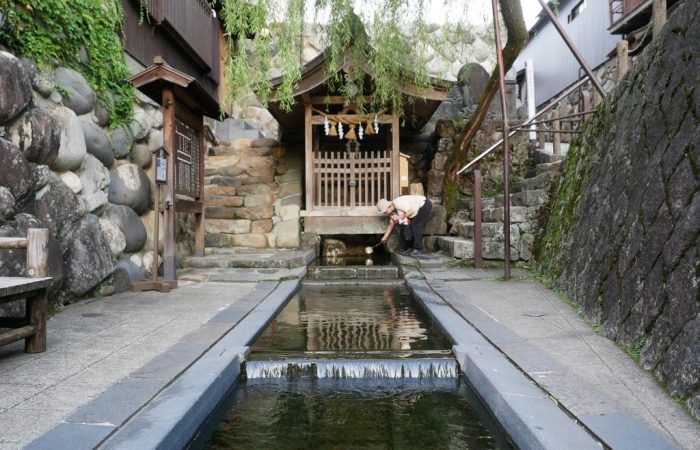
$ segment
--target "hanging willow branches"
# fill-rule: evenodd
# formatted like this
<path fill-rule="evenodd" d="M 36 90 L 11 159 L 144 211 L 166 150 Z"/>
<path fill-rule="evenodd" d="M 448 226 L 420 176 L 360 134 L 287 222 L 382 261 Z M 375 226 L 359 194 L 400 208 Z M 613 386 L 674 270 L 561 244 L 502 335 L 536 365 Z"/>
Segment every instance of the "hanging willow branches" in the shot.
<path fill-rule="evenodd" d="M 456 42 L 470 43 L 471 34 L 467 19 L 468 10 L 463 1 L 453 0 L 432 1 L 433 6 L 440 4 L 444 13 L 440 20 L 451 22 L 451 34 L 444 34 L 444 40 L 436 39 L 436 33 L 430 33 L 430 18 L 425 15 L 432 3 L 426 0 L 218 0 L 227 38 L 227 49 L 230 59 L 227 69 L 228 101 L 238 104 L 257 95 L 264 104 L 273 96 L 285 110 L 293 105 L 293 91 L 301 76 L 301 56 L 303 35 L 311 33 L 322 36 L 326 50 L 325 61 L 331 87 L 345 97 L 347 103 L 357 103 L 360 110 L 365 110 L 364 99 L 369 97 L 373 111 L 383 108 L 399 111 L 408 99 L 397 89 L 397 85 L 408 83 L 427 89 L 430 80 L 427 49 L 439 50 L 443 47 L 454 47 Z M 281 72 L 281 84 L 273 86 L 270 79 L 275 70 Z M 365 92 L 365 71 L 370 73 L 373 81 L 370 92 Z M 340 71 L 344 66 L 358 68 L 345 73 Z"/>

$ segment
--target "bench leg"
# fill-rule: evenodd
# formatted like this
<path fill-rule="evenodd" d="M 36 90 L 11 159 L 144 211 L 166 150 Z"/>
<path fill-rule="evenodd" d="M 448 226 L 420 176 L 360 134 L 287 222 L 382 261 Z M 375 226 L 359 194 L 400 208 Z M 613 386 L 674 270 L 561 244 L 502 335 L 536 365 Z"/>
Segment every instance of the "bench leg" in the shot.
<path fill-rule="evenodd" d="M 40 293 L 26 299 L 26 315 L 29 322 L 36 326 L 36 333 L 25 339 L 25 353 L 37 353 L 46 351 L 46 330 L 47 308 L 47 293 L 46 289 L 42 289 Z"/>

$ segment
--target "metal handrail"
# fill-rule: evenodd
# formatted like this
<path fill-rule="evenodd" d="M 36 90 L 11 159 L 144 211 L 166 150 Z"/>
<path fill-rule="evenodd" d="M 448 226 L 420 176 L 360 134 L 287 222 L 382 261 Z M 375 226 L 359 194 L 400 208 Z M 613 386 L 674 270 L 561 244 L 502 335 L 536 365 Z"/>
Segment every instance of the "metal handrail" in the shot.
<path fill-rule="evenodd" d="M 538 118 L 553 107 L 560 101 L 586 82 L 589 78 L 586 76 L 570 87 L 562 93 L 560 95 L 544 108 L 538 112 L 532 117 L 518 127 L 524 127 L 532 124 Z M 456 174 L 459 175 L 499 147 L 503 143 L 503 139 L 501 139 L 494 144 L 475 158 L 469 163 L 460 169 Z M 519 130 L 514 130 L 509 133 L 509 137 L 515 135 Z"/>
<path fill-rule="evenodd" d="M 564 119 L 569 119 L 573 118 L 592 114 L 594 112 L 591 110 L 585 111 L 568 115 L 562 116 L 557 117 L 557 120 L 564 122 L 580 122 L 580 120 L 571 120 L 569 121 Z M 520 129 L 535 125 L 551 122 L 553 119 L 544 119 L 546 120 L 537 121 L 511 127 L 511 130 L 516 129 Z M 531 129 L 526 131 L 532 131 Z"/>

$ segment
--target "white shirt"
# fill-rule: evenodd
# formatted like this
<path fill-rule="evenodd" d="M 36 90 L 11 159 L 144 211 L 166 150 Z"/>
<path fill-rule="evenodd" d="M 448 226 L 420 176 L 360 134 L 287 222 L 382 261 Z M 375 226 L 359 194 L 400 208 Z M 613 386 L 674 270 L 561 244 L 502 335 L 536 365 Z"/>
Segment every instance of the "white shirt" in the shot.
<path fill-rule="evenodd" d="M 410 218 L 414 218 L 418 212 L 418 211 L 425 203 L 427 197 L 420 195 L 403 195 L 405 196 L 400 196 L 393 200 L 392 203 L 395 207 L 398 212 L 404 214 L 411 209 L 412 214 L 407 216 Z"/>

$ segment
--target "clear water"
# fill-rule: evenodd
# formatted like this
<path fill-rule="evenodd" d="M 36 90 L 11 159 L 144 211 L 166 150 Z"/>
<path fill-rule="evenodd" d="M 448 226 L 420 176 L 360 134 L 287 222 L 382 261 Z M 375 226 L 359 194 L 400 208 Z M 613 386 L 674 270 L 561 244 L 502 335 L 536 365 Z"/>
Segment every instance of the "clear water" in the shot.
<path fill-rule="evenodd" d="M 382 266 L 391 264 L 390 254 L 383 251 L 375 251 L 371 254 L 362 254 L 349 256 L 333 257 L 323 257 L 318 260 L 316 264 L 320 266 Z"/>
<path fill-rule="evenodd" d="M 278 361 L 247 361 L 246 372 L 248 379 L 270 378 L 293 379 L 307 378 L 314 379 L 414 379 L 449 378 L 455 378 L 459 372 L 455 358 L 445 357 L 446 358 L 394 359 L 390 360 L 382 359 L 289 359 Z"/>
<path fill-rule="evenodd" d="M 298 355 L 310 357 L 386 358 L 433 353 L 448 352 L 452 345 L 437 326 L 431 324 L 415 305 L 409 292 L 402 286 L 372 286 L 352 285 L 348 286 L 304 286 L 271 323 L 251 347 L 253 353 L 250 359 L 276 359 Z"/>
<path fill-rule="evenodd" d="M 305 285 L 271 323 L 253 345 L 245 369 L 246 377 L 225 401 L 208 426 L 217 429 L 205 445 L 210 449 L 509 449 L 510 445 L 468 384 L 459 374 L 457 363 L 451 355 L 451 342 L 421 312 L 404 286 L 341 286 Z M 208 432 L 202 431 L 202 441 L 208 438 Z"/>
<path fill-rule="evenodd" d="M 208 449 L 487 449 L 511 449 L 510 445 L 491 420 L 468 385 L 460 377 L 426 382 L 411 382 L 404 380 L 304 380 L 292 382 L 271 379 L 249 380 L 236 389 L 231 400 L 234 406 L 220 424 L 218 429 L 207 445 Z"/>

